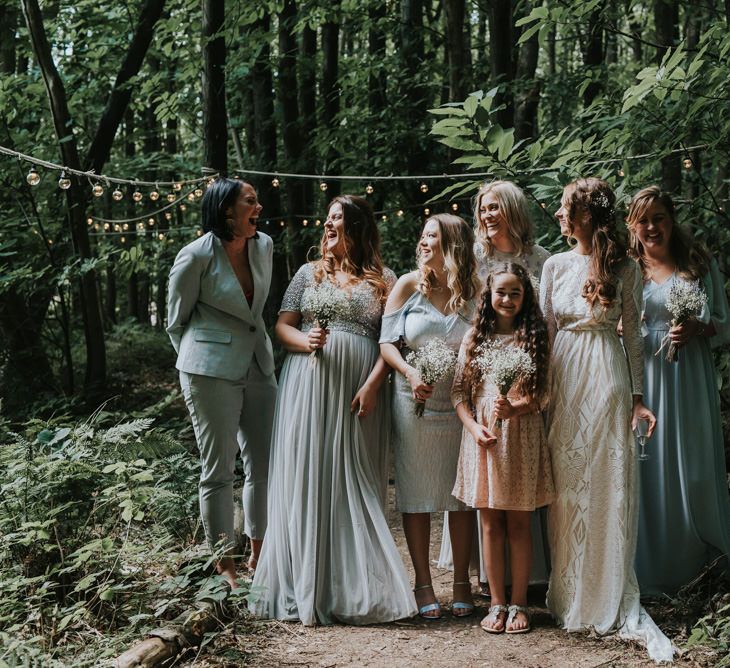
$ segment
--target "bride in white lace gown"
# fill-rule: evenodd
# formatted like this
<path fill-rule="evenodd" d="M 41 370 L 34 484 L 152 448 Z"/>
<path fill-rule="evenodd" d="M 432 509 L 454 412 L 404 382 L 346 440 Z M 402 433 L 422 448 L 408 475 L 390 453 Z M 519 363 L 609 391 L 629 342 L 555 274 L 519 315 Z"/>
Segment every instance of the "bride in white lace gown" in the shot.
<path fill-rule="evenodd" d="M 672 645 L 642 608 L 633 563 L 636 548 L 638 513 L 637 462 L 631 421 L 647 418 L 653 431 L 655 418 L 642 402 L 643 363 L 640 324 L 642 281 L 638 265 L 626 257 L 626 248 L 617 238 L 613 209 L 615 197 L 605 180 L 583 178 L 565 187 L 561 207 L 556 214 L 563 234 L 575 240 L 574 250 L 552 256 L 544 265 L 540 291 L 541 303 L 553 345 L 548 441 L 553 461 L 556 498 L 548 513 L 552 570 L 548 592 L 548 607 L 566 631 L 593 629 L 600 634 L 617 631 L 621 637 L 643 642 L 654 660 L 672 661 Z M 622 319 L 625 352 L 616 330 L 620 318 Z"/>

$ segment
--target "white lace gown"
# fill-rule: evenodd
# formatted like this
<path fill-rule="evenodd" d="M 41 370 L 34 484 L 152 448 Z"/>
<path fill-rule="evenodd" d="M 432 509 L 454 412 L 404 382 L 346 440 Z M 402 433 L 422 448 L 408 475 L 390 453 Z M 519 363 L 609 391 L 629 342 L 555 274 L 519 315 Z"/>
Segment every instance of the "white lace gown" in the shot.
<path fill-rule="evenodd" d="M 643 350 L 640 334 L 642 282 L 638 264 L 627 259 L 618 271 L 617 298 L 607 310 L 597 303 L 592 308 L 581 295 L 591 258 L 572 251 L 551 256 L 544 265 L 541 282 L 540 299 L 552 342 L 551 379 L 548 438 L 552 458 L 556 497 L 549 511 L 549 528 L 552 569 L 547 598 L 549 608 L 565 630 L 595 629 L 600 635 L 617 631 L 620 637 L 643 643 L 654 661 L 672 661 L 672 644 L 639 604 L 639 591 L 633 565 L 636 548 L 638 515 L 637 456 L 631 426 L 632 394 L 642 394 L 643 370 Z M 625 351 L 615 329 L 622 318 Z"/>

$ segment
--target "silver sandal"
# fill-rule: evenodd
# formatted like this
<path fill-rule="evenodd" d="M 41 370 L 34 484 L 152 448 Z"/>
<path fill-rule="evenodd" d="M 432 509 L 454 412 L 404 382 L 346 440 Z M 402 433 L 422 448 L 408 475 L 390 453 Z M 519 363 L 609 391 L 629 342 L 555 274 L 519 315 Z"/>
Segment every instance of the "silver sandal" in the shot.
<path fill-rule="evenodd" d="M 524 606 L 514 605 L 510 605 L 508 609 L 508 617 L 505 626 L 505 632 L 508 634 L 515 634 L 526 633 L 531 630 L 531 616 L 528 608 Z M 509 627 L 513 622 L 518 613 L 524 614 L 527 620 L 527 625 L 525 628 L 509 630 Z"/>
<path fill-rule="evenodd" d="M 502 628 L 496 629 L 485 625 L 485 623 L 490 623 L 493 625 L 499 621 L 499 615 L 509 612 L 509 608 L 505 605 L 499 604 L 490 606 L 488 613 L 480 623 L 481 628 L 488 633 L 499 634 L 504 632 L 506 628 L 506 621 L 503 622 Z"/>

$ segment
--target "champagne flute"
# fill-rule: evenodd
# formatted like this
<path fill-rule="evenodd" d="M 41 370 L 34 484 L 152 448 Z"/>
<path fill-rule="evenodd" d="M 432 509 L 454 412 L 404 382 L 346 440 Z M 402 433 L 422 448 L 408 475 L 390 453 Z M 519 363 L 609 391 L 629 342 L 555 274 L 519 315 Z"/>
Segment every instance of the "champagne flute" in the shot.
<path fill-rule="evenodd" d="M 640 445 L 640 451 L 638 457 L 639 461 L 645 461 L 649 459 L 649 455 L 645 451 L 645 447 L 648 436 L 649 420 L 644 418 L 639 418 L 634 429 L 634 433 Z"/>

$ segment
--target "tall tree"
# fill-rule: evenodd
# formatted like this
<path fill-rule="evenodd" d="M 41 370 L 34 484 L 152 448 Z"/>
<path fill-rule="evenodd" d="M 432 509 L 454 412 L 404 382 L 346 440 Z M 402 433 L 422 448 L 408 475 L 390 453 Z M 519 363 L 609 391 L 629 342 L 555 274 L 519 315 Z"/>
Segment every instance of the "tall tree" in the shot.
<path fill-rule="evenodd" d="M 493 85 L 499 83 L 502 87 L 495 100 L 496 104 L 505 107 L 498 110 L 496 116 L 498 122 L 503 128 L 514 127 L 514 105 L 512 89 L 511 85 L 514 73 L 514 66 L 512 57 L 513 51 L 513 0 L 493 0 L 489 7 L 490 65 Z"/>
<path fill-rule="evenodd" d="M 317 127 L 316 108 L 317 83 L 316 79 L 317 67 L 317 34 L 315 29 L 307 24 L 302 29 L 299 50 L 299 84 L 298 94 L 300 118 L 299 127 L 302 149 L 301 168 L 306 173 L 311 174 L 316 171 L 316 153 L 312 148 L 315 140 Z M 295 213 L 312 213 L 314 209 L 313 187 L 311 181 L 303 181 L 304 210 Z"/>
<path fill-rule="evenodd" d="M 466 96 L 466 57 L 464 41 L 465 0 L 445 0 L 446 36 L 448 55 L 449 87 L 449 100 L 454 101 L 462 101 Z"/>
<path fill-rule="evenodd" d="M 594 71 L 600 68 L 604 59 L 604 40 L 603 15 L 606 10 L 606 1 L 597 4 L 593 11 L 589 14 L 586 33 L 583 48 L 583 63 L 587 71 Z M 594 75 L 586 87 L 583 94 L 583 104 L 587 108 L 602 91 L 601 78 Z"/>
<path fill-rule="evenodd" d="M 339 84 L 339 14 L 340 0 L 332 0 L 328 13 L 329 18 L 322 26 L 322 49 L 323 59 L 321 93 L 323 99 L 322 118 L 322 124 L 330 133 L 331 137 L 336 137 L 337 119 L 340 109 L 341 88 Z M 329 141 L 325 156 L 325 170 L 331 173 L 339 156 L 339 152 L 334 141 Z M 329 186 L 329 194 L 336 196 L 340 191 L 340 182 L 331 182 Z"/>
<path fill-rule="evenodd" d="M 227 123 L 225 77 L 226 49 L 223 31 L 225 16 L 225 0 L 203 0 L 202 6 L 203 12 L 202 32 L 203 38 L 203 119 L 204 141 L 204 163 L 206 167 L 223 174 L 228 173 L 227 142 L 228 138 Z"/>

